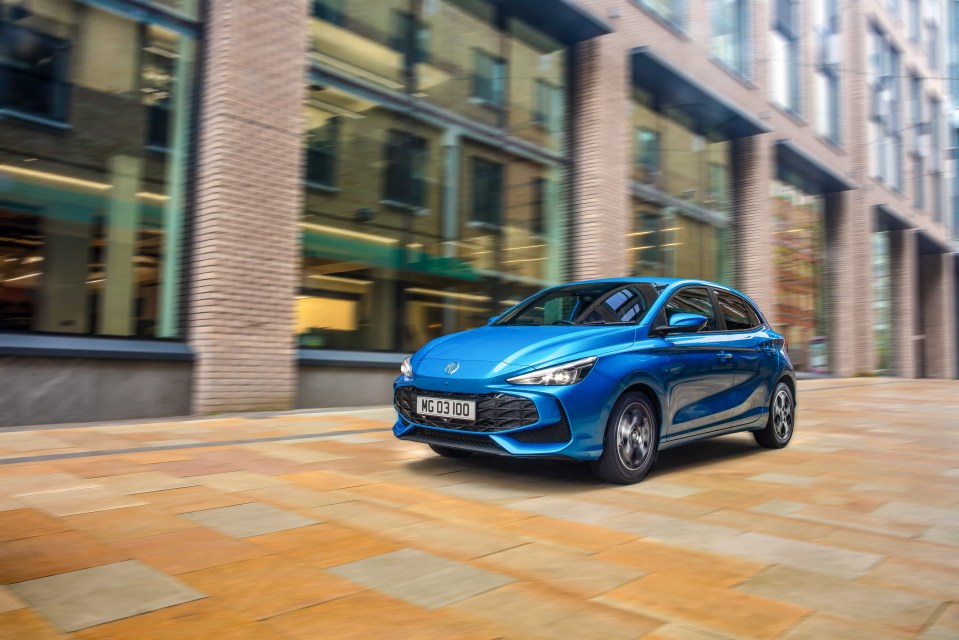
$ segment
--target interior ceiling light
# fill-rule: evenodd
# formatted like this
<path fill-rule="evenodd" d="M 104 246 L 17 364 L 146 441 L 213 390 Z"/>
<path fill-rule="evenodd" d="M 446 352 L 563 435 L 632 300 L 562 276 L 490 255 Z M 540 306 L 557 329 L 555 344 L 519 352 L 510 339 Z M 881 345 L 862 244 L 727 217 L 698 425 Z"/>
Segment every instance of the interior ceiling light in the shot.
<path fill-rule="evenodd" d="M 489 296 L 482 295 L 451 292 L 414 287 L 405 289 L 406 292 L 422 295 L 457 299 L 481 301 L 487 301 L 491 299 Z"/>
<path fill-rule="evenodd" d="M 391 245 L 398 244 L 399 240 L 390 237 L 382 236 L 359 232 L 307 222 L 301 222 L 300 226 L 304 228 L 313 230 L 330 235 L 335 235 L 369 241 L 381 244 Z"/>

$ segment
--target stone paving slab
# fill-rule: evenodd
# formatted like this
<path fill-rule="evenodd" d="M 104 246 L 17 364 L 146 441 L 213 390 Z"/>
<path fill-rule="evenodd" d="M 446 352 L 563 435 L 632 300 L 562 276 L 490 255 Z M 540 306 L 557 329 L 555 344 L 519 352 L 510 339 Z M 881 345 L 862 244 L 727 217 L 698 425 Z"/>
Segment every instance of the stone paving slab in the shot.
<path fill-rule="evenodd" d="M 959 639 L 959 384 L 953 381 L 831 380 L 800 381 L 798 431 L 784 451 L 762 451 L 744 434 L 665 451 L 647 481 L 631 488 L 599 484 L 582 464 L 478 456 L 460 461 L 437 457 L 426 446 L 394 440 L 389 409 L 238 416 L 169 421 L 91 424 L 0 432 L 0 638 L 138 639 L 229 638 L 280 640 L 344 637 L 423 638 L 643 638 L 647 640 Z"/>
<path fill-rule="evenodd" d="M 13 584 L 11 590 L 61 630 L 69 632 L 202 598 L 203 594 L 156 570 L 135 561 L 123 561 Z"/>

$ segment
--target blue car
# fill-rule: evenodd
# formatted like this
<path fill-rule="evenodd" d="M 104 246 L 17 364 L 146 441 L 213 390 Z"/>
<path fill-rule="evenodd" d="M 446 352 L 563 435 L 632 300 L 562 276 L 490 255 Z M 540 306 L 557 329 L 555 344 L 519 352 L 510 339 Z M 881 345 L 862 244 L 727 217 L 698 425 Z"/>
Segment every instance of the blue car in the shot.
<path fill-rule="evenodd" d="M 478 452 L 523 457 L 555 457 L 588 461 L 601 479 L 622 485 L 640 481 L 654 464 L 659 450 L 718 435 L 751 430 L 758 444 L 772 449 L 785 447 L 793 436 L 796 400 L 795 374 L 783 336 L 773 331 L 753 302 L 743 294 L 719 284 L 699 280 L 655 278 L 622 278 L 579 282 L 546 289 L 489 321 L 486 326 L 433 340 L 403 362 L 400 377 L 394 382 L 394 404 L 399 416 L 392 430 L 397 438 L 425 443 L 441 456 L 462 457 Z"/>

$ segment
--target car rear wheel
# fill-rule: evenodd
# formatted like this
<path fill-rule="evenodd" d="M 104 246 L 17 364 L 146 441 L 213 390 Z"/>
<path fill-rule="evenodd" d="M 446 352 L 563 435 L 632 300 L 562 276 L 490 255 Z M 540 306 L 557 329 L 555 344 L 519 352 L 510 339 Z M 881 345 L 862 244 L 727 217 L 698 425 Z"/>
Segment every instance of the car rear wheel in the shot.
<path fill-rule="evenodd" d="M 766 448 L 777 449 L 785 447 L 790 441 L 794 431 L 795 413 L 795 401 L 791 388 L 784 382 L 779 382 L 774 390 L 770 401 L 769 414 L 766 427 L 762 430 L 753 432 L 754 438 L 759 445 Z"/>
<path fill-rule="evenodd" d="M 658 444 L 658 424 L 654 407 L 648 396 L 641 392 L 627 392 L 618 399 L 609 417 L 605 432 L 603 453 L 592 465 L 594 473 L 601 479 L 615 484 L 633 484 L 643 479 L 653 465 L 657 456 Z"/>
<path fill-rule="evenodd" d="M 441 456 L 449 458 L 464 458 L 473 455 L 472 451 L 431 444 L 429 446 L 433 451 Z"/>

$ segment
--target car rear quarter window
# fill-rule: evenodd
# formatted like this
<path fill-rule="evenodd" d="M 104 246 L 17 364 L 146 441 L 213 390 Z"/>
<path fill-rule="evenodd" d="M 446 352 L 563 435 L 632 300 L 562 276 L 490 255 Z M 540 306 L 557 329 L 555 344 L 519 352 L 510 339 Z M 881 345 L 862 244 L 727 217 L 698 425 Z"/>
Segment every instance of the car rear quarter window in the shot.
<path fill-rule="evenodd" d="M 707 317 L 707 323 L 702 331 L 718 331 L 718 326 L 715 310 L 710 299 L 708 291 L 705 287 L 687 287 L 673 294 L 666 303 L 664 309 L 667 324 L 675 313 L 687 313 L 701 315 Z"/>
<path fill-rule="evenodd" d="M 728 331 L 742 331 L 756 328 L 761 325 L 758 315 L 751 305 L 744 299 L 731 293 L 717 290 L 716 293 L 720 309 Z"/>

